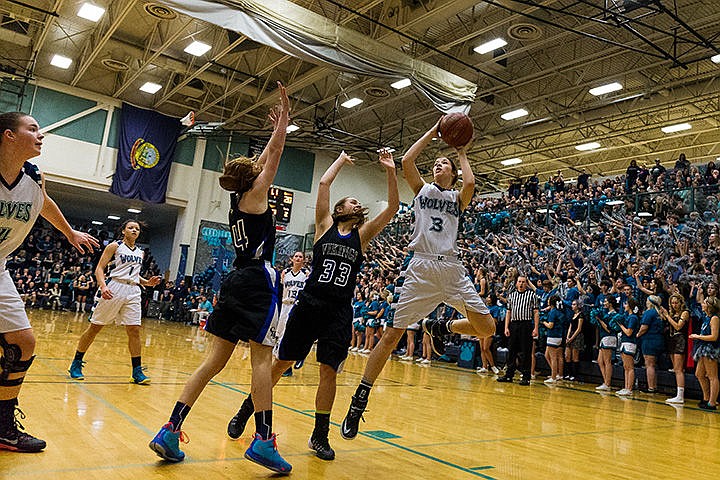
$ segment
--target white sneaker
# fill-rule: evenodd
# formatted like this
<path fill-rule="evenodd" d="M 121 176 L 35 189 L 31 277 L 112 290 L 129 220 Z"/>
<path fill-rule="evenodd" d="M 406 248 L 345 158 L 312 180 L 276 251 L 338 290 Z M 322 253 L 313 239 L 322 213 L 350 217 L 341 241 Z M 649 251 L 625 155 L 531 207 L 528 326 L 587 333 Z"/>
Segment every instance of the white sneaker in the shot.
<path fill-rule="evenodd" d="M 531 375 L 531 380 L 535 380 L 536 379 L 536 375 L 532 374 Z"/>
<path fill-rule="evenodd" d="M 427 359 L 422 359 L 421 364 L 430 364 L 431 362 L 431 360 Z"/>
<path fill-rule="evenodd" d="M 554 378 L 550 377 L 549 377 L 543 381 L 545 382 L 543 383 L 548 384 L 552 384 L 556 383 L 556 380 Z"/>
<path fill-rule="evenodd" d="M 632 390 L 629 390 L 625 388 L 622 389 L 616 392 L 616 395 L 621 396 L 632 396 L 633 393 Z"/>
<path fill-rule="evenodd" d="M 487 374 L 488 372 L 487 368 L 481 367 L 477 369 L 477 373 L 480 374 Z"/>
<path fill-rule="evenodd" d="M 600 386 L 595 387 L 595 390 L 602 391 L 607 391 L 611 389 L 608 385 L 604 384 L 598 385 Z"/>
<path fill-rule="evenodd" d="M 500 371 L 496 366 L 492 366 L 491 369 L 494 374 L 498 375 L 500 372 Z"/>
<path fill-rule="evenodd" d="M 363 349 L 358 352 L 366 354 L 371 352 L 371 350 L 369 349 Z"/>
<path fill-rule="evenodd" d="M 666 400 L 665 399 L 665 403 L 672 404 L 684 404 L 684 399 L 683 397 L 675 396 L 677 397 L 670 398 Z"/>
<path fill-rule="evenodd" d="M 415 362 L 420 363 L 425 359 L 422 357 L 418 357 L 415 361 Z"/>

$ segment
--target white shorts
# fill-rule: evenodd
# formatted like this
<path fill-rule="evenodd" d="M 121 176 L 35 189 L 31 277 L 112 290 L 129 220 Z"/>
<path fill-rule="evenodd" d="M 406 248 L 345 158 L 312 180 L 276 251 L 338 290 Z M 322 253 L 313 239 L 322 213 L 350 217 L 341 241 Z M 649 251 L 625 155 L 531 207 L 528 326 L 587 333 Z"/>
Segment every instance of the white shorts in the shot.
<path fill-rule="evenodd" d="M 607 337 L 603 337 L 600 341 L 600 348 L 603 349 L 615 349 L 617 346 L 617 340 L 618 340 L 616 336 L 605 336 Z"/>
<path fill-rule="evenodd" d="M 3 268 L 0 272 L 0 333 L 14 332 L 31 328 L 31 326 L 25 310 L 25 305 L 20 296 L 8 271 Z"/>
<path fill-rule="evenodd" d="M 393 327 L 404 329 L 422 319 L 435 309 L 439 304 L 444 303 L 451 306 L 467 317 L 467 311 L 489 314 L 489 310 L 480 297 L 466 273 L 466 269 L 460 261 L 451 259 L 431 259 L 429 255 L 416 253 L 410 260 L 407 268 L 402 275 L 405 280 L 400 288 L 398 302 L 393 305 L 395 310 Z"/>
<path fill-rule="evenodd" d="M 546 342 L 547 346 L 554 347 L 560 347 L 562 343 L 562 338 L 560 337 L 548 337 Z"/>
<path fill-rule="evenodd" d="M 637 346 L 635 343 L 629 342 L 622 342 L 621 345 L 621 352 L 627 355 L 634 356 L 637 351 Z"/>
<path fill-rule="evenodd" d="M 113 298 L 109 299 L 101 298 L 101 294 L 99 288 L 95 297 L 96 301 L 91 314 L 90 322 L 99 325 L 106 325 L 113 324 L 130 326 L 141 325 L 141 290 L 140 286 L 110 280 L 107 285 L 113 294 Z"/>

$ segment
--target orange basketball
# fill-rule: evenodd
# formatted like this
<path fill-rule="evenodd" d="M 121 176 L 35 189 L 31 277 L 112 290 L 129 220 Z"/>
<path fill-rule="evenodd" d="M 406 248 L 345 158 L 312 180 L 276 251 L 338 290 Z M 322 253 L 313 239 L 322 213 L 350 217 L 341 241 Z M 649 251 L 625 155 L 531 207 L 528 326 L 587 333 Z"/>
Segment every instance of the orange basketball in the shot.
<path fill-rule="evenodd" d="M 444 142 L 450 146 L 458 148 L 467 144 L 473 138 L 474 129 L 472 121 L 468 116 L 463 113 L 451 113 L 443 117 L 440 122 L 438 130 L 438 135 Z"/>

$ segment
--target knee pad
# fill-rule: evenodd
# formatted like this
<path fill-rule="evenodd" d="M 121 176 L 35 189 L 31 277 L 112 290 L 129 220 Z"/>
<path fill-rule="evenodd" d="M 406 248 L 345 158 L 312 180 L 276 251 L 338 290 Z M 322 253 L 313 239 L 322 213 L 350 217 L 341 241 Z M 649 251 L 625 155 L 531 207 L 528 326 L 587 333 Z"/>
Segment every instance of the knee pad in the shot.
<path fill-rule="evenodd" d="M 18 344 L 11 344 L 6 341 L 4 334 L 0 334 L 0 348 L 2 348 L 2 356 L 0 356 L 0 387 L 4 387 L 17 386 L 23 383 L 24 377 L 16 379 L 8 379 L 9 375 L 13 373 L 24 373 L 29 369 L 34 360 L 34 356 L 27 360 L 21 360 L 22 354 L 22 350 Z"/>

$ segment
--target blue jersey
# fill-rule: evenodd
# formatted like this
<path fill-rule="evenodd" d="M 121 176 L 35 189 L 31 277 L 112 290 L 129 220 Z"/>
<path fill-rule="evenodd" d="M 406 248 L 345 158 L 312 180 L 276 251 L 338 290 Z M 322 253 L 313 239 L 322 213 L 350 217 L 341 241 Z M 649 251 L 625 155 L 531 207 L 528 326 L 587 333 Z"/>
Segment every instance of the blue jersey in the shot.
<path fill-rule="evenodd" d="M 636 343 L 637 339 L 636 340 L 637 331 L 639 327 L 639 317 L 635 314 L 630 314 L 622 320 L 622 325 L 626 328 L 632 330 L 632 335 L 628 336 L 623 332 L 621 335 L 621 342 L 626 343 Z"/>
<path fill-rule="evenodd" d="M 546 322 L 553 323 L 553 328 L 548 328 L 547 335 L 548 338 L 561 338 L 563 335 L 565 316 L 562 311 L 558 310 L 557 308 L 553 308 L 549 313 Z"/>
<path fill-rule="evenodd" d="M 644 312 L 641 321 L 641 325 L 647 325 L 648 329 L 645 335 L 662 335 L 663 331 L 663 323 L 657 311 L 653 308 Z"/>

